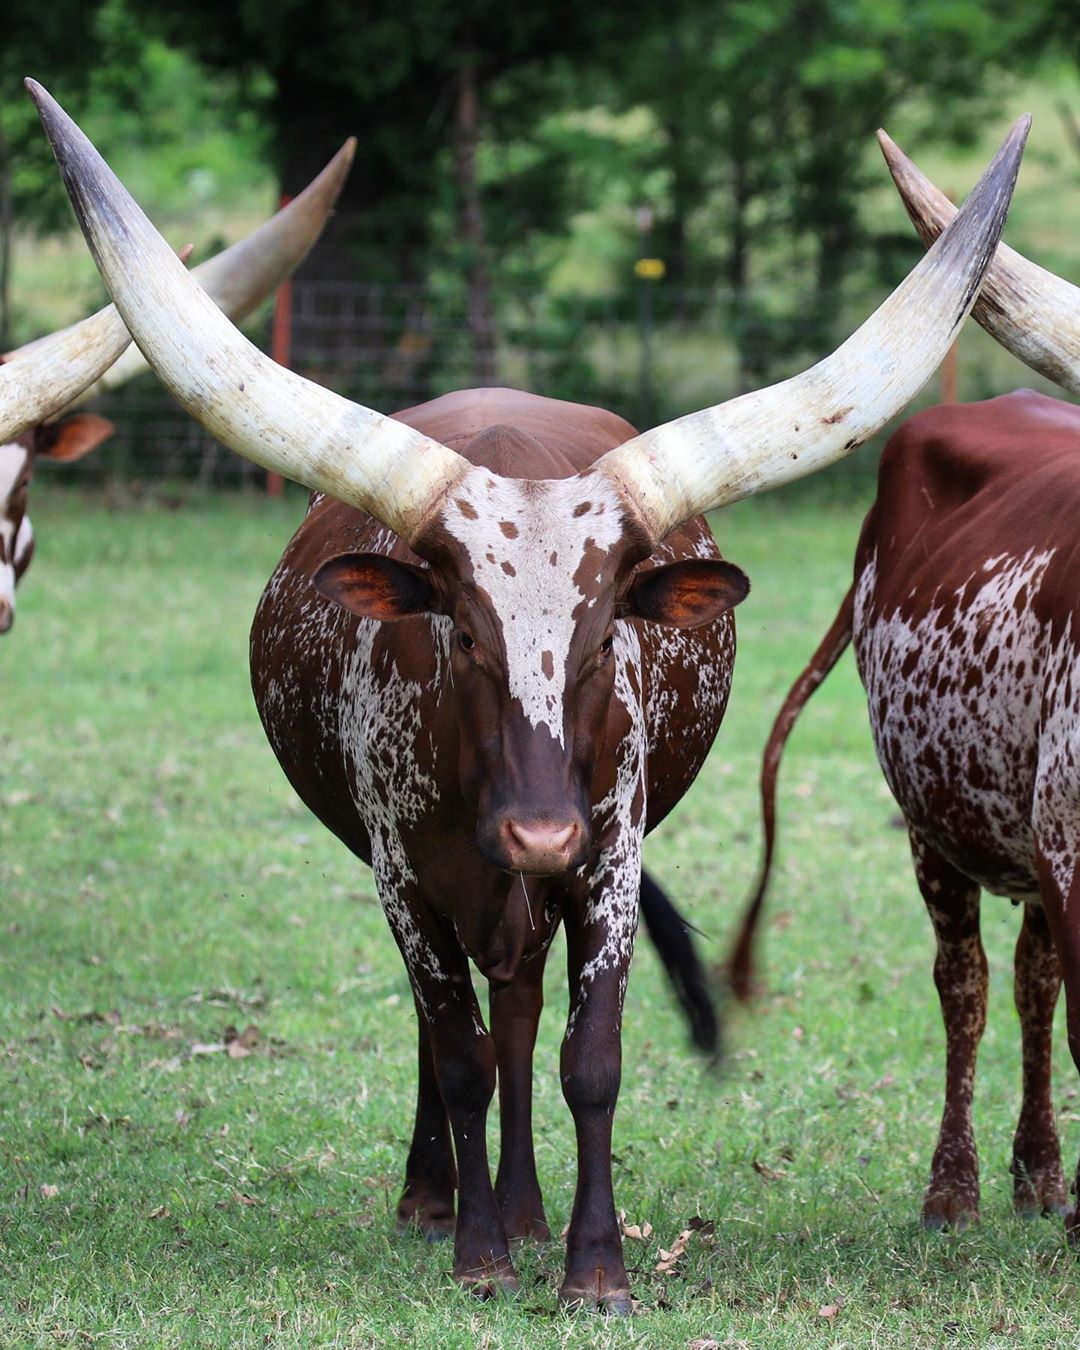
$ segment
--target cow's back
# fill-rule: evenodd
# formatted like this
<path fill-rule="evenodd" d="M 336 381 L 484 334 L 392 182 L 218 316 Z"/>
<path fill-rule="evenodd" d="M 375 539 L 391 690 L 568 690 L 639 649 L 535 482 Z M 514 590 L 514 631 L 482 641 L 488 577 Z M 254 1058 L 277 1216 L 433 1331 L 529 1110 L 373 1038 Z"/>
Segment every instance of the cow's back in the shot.
<path fill-rule="evenodd" d="M 863 527 L 856 559 L 855 643 L 879 759 L 911 828 L 967 874 L 988 888 L 1016 896 L 1037 894 L 1032 825 L 1061 765 L 1062 737 L 1074 734 L 1052 717 L 1072 701 L 1071 671 L 1076 659 L 1080 496 L 1080 410 L 1025 390 L 983 404 L 937 407 L 910 419 L 890 441 L 882 457 L 878 496 Z"/>

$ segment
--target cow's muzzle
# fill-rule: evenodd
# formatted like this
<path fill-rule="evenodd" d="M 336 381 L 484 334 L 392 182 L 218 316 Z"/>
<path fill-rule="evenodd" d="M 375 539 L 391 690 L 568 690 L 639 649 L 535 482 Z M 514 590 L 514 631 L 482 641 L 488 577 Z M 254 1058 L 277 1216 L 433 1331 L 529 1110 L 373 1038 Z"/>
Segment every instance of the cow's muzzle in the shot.
<path fill-rule="evenodd" d="M 557 875 L 579 865 L 587 844 L 586 831 L 580 819 L 548 820 L 524 819 L 510 812 L 498 822 L 491 851 L 504 869 L 531 875 Z"/>

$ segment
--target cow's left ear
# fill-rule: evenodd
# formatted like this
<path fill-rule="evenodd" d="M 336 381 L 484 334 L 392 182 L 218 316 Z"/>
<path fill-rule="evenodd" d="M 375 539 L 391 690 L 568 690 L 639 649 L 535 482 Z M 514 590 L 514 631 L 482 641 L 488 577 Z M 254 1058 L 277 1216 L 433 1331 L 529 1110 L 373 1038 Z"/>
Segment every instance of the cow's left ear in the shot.
<path fill-rule="evenodd" d="M 315 587 L 322 595 L 361 617 L 387 621 L 399 620 L 415 614 L 440 611 L 442 607 L 428 570 L 376 554 L 360 553 L 339 555 L 322 564 L 314 576 Z"/>
<path fill-rule="evenodd" d="M 641 572 L 631 584 L 621 608 L 621 617 L 636 617 L 649 621 L 684 628 L 692 628 L 717 619 L 745 599 L 750 589 L 749 579 L 741 569 L 726 561 L 693 559 L 679 562 Z"/>
<path fill-rule="evenodd" d="M 108 420 L 95 414 L 81 413 L 64 418 L 58 422 L 43 425 L 37 428 L 34 441 L 35 454 L 60 462 L 72 462 L 81 458 L 111 436 L 115 430 L 114 424 Z"/>

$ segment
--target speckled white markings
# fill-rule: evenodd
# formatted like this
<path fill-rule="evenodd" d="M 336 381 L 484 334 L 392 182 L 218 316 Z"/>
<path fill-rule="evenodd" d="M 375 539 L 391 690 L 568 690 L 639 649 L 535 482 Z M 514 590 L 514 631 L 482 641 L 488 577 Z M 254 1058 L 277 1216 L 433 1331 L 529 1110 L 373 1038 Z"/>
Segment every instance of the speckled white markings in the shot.
<path fill-rule="evenodd" d="M 637 634 L 630 624 L 620 620 L 615 627 L 614 655 L 616 662 L 614 699 L 626 709 L 632 724 L 618 747 L 615 786 L 594 808 L 591 821 L 597 838 L 610 838 L 588 879 L 589 897 L 585 915 L 585 928 L 599 927 L 601 939 L 597 953 L 582 966 L 578 995 L 567 1022 L 569 1035 L 589 996 L 589 987 L 598 974 L 613 968 L 621 971 L 620 1007 L 625 991 L 636 931 L 641 869 L 641 851 L 646 815 L 646 735 L 642 693 L 642 656 Z"/>
<path fill-rule="evenodd" d="M 355 645 L 345 664 L 342 677 L 340 733 L 343 751 L 351 767 L 354 802 L 371 841 L 373 870 L 383 910 L 400 944 L 419 999 L 424 1002 L 421 984 L 414 978 L 421 971 L 435 980 L 446 979 L 445 973 L 419 929 L 405 893 L 417 880 L 401 836 L 402 827 L 420 821 L 440 799 L 436 782 L 420 765 L 415 751 L 425 734 L 420 708 L 423 685 L 403 678 L 393 664 L 377 671 L 372 652 L 381 625 L 375 620 L 360 620 Z M 450 620 L 440 616 L 431 616 L 432 639 L 439 657 L 437 667 L 440 672 L 448 666 Z"/>
<path fill-rule="evenodd" d="M 1080 790 L 1075 769 L 1080 761 L 1080 680 L 1073 684 L 1078 652 L 1071 619 L 1055 632 L 1040 622 L 1033 604 L 1055 551 L 1028 551 L 1023 556 L 993 555 L 957 591 L 936 593 L 923 618 L 911 622 L 899 609 L 888 615 L 872 615 L 877 559 L 871 559 L 858 580 L 855 603 L 856 654 L 869 701 L 876 748 L 883 770 L 911 827 L 977 883 L 1016 899 L 1038 899 L 1035 842 L 1048 860 L 1064 898 L 1069 892 L 1080 831 Z M 976 876 L 970 857 L 961 857 L 953 843 L 958 837 L 986 840 L 987 869 Z"/>
<path fill-rule="evenodd" d="M 545 726 L 561 745 L 565 745 L 564 708 L 567 662 L 577 618 L 587 601 L 579 582 L 578 571 L 590 545 L 606 553 L 621 537 L 623 509 L 615 489 L 602 476 L 541 481 L 504 479 L 474 468 L 450 494 L 442 517 L 447 530 L 467 550 L 476 586 L 485 592 L 502 628 L 509 690 L 534 728 Z"/>

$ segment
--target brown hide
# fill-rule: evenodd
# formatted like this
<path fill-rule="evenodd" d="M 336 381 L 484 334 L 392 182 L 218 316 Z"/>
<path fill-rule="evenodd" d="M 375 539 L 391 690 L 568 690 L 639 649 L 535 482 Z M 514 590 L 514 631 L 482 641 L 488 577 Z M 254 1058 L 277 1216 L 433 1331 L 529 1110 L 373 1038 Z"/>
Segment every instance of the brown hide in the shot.
<path fill-rule="evenodd" d="M 1020 1213 L 1065 1213 L 1068 1235 L 1078 1235 L 1077 1213 L 1069 1211 L 1051 1095 L 1051 1040 L 1054 1006 L 1064 980 L 1070 1048 L 1080 1068 L 1080 510 L 1080 409 L 1028 390 L 980 403 L 932 408 L 904 423 L 882 453 L 877 496 L 858 541 L 853 588 L 816 653 L 793 687 L 769 738 L 762 778 L 767 863 L 734 962 L 741 979 L 748 980 L 751 936 L 771 864 L 776 776 L 783 744 L 802 706 L 853 638 L 877 754 L 909 831 L 916 876 L 938 940 L 934 970 L 947 1041 L 945 1109 L 921 1216 L 928 1227 L 963 1226 L 979 1214 L 979 1174 L 972 1120 L 975 1057 L 986 1019 L 987 965 L 979 934 L 980 890 L 1009 896 L 1025 911 L 1015 955 L 1015 994 L 1022 1032 L 1023 1096 L 1011 1163 L 1014 1205 Z"/>
<path fill-rule="evenodd" d="M 696 776 L 723 716 L 735 651 L 731 613 L 691 629 L 670 625 L 699 617 L 700 605 L 732 605 L 745 594 L 746 580 L 719 557 L 703 519 L 678 530 L 643 564 L 638 526 L 609 487 L 575 475 L 634 432 L 613 414 L 499 389 L 448 395 L 397 416 L 500 477 L 479 489 L 502 495 L 485 518 L 457 487 L 418 556 L 375 519 L 318 495 L 265 590 L 252 631 L 252 685 L 267 735 L 291 783 L 313 812 L 375 870 L 380 898 L 410 973 L 418 1012 L 420 1074 L 416 1123 L 397 1217 L 433 1235 L 454 1229 L 456 1279 L 483 1294 L 517 1286 L 507 1240 L 548 1234 L 530 1134 L 531 1068 L 546 951 L 560 921 L 567 933 L 571 1008 L 561 1055 L 561 1083 L 578 1131 L 578 1190 L 567 1245 L 562 1301 L 627 1312 L 629 1295 L 611 1189 L 611 1123 L 619 1086 L 621 1015 L 641 883 L 640 834 L 666 816 Z M 679 561 L 694 564 L 641 593 L 666 623 L 616 619 L 619 606 L 633 607 L 640 569 Z M 497 1062 L 502 1150 L 493 1189 L 483 1140 Z M 490 1036 L 474 994 L 468 959 L 490 980 Z M 559 715 L 544 700 L 563 672 Z M 554 479 L 568 489 L 560 497 L 527 481 Z M 552 499 L 570 505 L 565 517 L 547 514 Z M 519 846 L 530 863 L 505 862 Z M 402 573 L 385 558 L 422 570 Z"/>

